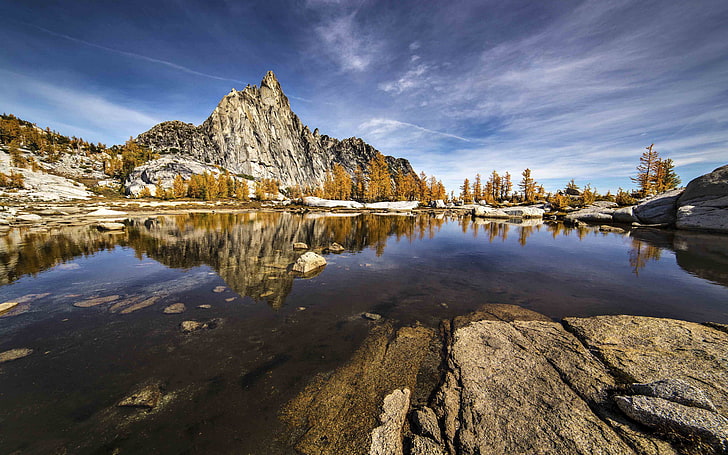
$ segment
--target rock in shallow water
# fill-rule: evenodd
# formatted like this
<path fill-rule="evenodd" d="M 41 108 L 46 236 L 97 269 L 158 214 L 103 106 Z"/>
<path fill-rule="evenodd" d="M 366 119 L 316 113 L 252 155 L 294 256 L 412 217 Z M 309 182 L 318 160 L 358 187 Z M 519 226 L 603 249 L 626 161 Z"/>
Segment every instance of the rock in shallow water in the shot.
<path fill-rule="evenodd" d="M 293 271 L 303 273 L 307 273 L 315 270 L 326 265 L 326 259 L 319 255 L 315 253 L 311 252 L 307 252 L 297 259 L 293 266 Z"/>
<path fill-rule="evenodd" d="M 178 314 L 182 313 L 186 310 L 186 306 L 182 303 L 175 303 L 164 308 L 163 312 L 166 314 Z"/>
<path fill-rule="evenodd" d="M 132 407 L 150 409 L 154 408 L 159 401 L 162 395 L 158 385 L 149 385 L 142 388 L 120 401 L 116 406 L 123 407 Z"/>

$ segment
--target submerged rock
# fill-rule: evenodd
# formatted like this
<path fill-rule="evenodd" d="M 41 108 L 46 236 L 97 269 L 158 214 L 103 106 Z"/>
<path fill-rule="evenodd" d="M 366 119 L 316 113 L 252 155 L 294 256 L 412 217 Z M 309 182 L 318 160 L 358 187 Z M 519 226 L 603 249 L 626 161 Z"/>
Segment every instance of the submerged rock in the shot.
<path fill-rule="evenodd" d="M 427 399 L 426 391 L 434 387 L 437 380 L 437 368 L 440 363 L 440 347 L 435 329 L 420 327 L 405 327 L 395 330 L 390 324 L 377 324 L 348 362 L 330 374 L 320 376 L 310 383 L 299 395 L 286 405 L 281 418 L 291 426 L 291 435 L 297 451 L 304 454 L 331 455 L 368 453 L 372 447 L 372 430 L 377 426 L 383 400 L 392 390 L 400 389 L 397 402 L 404 403 L 403 389 L 414 390 L 418 388 L 421 392 L 414 392 L 408 397 L 415 405 Z M 397 420 L 402 413 L 396 412 Z"/>
<path fill-rule="evenodd" d="M 366 319 L 368 319 L 374 321 L 380 320 L 382 317 L 382 316 L 376 313 L 368 313 L 368 312 L 361 315 Z"/>
<path fill-rule="evenodd" d="M 109 303 L 118 300 L 120 297 L 120 295 L 109 295 L 111 296 L 96 297 L 77 302 L 73 304 L 74 307 L 85 308 L 97 306 L 105 303 Z"/>
<path fill-rule="evenodd" d="M 178 314 L 182 313 L 186 311 L 186 307 L 184 303 L 175 303 L 164 308 L 163 312 L 166 314 Z"/>
<path fill-rule="evenodd" d="M 158 385 L 148 385 L 138 390 L 120 401 L 117 405 L 119 407 L 130 407 L 150 409 L 154 408 L 158 403 L 162 396 L 162 394 Z"/>
<path fill-rule="evenodd" d="M 315 253 L 311 252 L 307 252 L 297 259 L 293 266 L 292 270 L 296 272 L 304 273 L 305 274 L 325 266 L 327 263 L 325 258 Z"/>
<path fill-rule="evenodd" d="M 184 333 L 191 333 L 203 330 L 210 330 L 214 329 L 218 327 L 222 324 L 223 320 L 218 318 L 217 318 L 204 322 L 197 321 L 191 320 L 187 320 L 180 323 L 180 330 Z"/>
<path fill-rule="evenodd" d="M 0 353 L 0 364 L 3 363 L 8 362 L 22 358 L 26 357 L 33 353 L 33 349 L 25 348 L 16 348 L 18 349 L 13 349 L 1 352 Z"/>
<path fill-rule="evenodd" d="M 19 305 L 19 302 L 8 301 L 10 302 L 6 302 L 0 303 L 0 314 L 2 314 L 9 311 Z"/>

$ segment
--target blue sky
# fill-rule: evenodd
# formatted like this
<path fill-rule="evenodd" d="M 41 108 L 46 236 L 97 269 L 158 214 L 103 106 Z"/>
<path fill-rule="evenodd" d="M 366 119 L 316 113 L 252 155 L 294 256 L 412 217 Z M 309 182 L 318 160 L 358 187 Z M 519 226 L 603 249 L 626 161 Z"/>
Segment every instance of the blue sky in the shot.
<path fill-rule="evenodd" d="M 506 171 L 517 177 L 526 166 L 548 190 L 562 188 L 571 177 L 581 185 L 589 182 L 602 192 L 634 186 L 629 180 L 645 147 L 654 142 L 661 155 L 673 159 L 684 182 L 728 162 L 728 1 L 658 1 L 342 1 L 330 0 L 241 2 L 229 0 L 0 1 L 0 109 L 63 133 L 114 145 L 162 121 L 175 119 L 200 124 L 229 90 L 259 83 L 267 70 L 274 70 L 294 108 L 305 124 L 337 138 L 360 136 L 385 154 L 408 158 L 416 170 L 436 175 L 452 190 L 466 177 Z"/>

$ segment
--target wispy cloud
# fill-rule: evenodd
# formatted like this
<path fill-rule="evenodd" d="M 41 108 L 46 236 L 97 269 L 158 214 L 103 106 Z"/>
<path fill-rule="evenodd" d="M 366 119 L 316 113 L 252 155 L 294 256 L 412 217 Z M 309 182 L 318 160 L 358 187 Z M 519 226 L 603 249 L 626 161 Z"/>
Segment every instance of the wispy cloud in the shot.
<path fill-rule="evenodd" d="M 89 93 L 76 88 L 53 84 L 13 72 L 0 70 L 0 75 L 4 81 L 12 82 L 12 84 L 0 84 L 0 104 L 10 111 L 39 123 L 41 127 L 48 126 L 54 129 L 63 128 L 63 134 L 83 136 L 85 139 L 97 142 L 101 137 L 110 138 L 117 143 L 148 129 L 161 120 L 131 107 L 119 104 L 97 94 Z M 64 118 L 63 122 L 52 120 L 55 118 Z"/>
<path fill-rule="evenodd" d="M 124 56 L 148 62 L 165 66 L 174 70 L 193 75 L 206 78 L 223 81 L 233 82 L 241 84 L 247 84 L 243 81 L 202 72 L 168 61 L 151 57 L 136 53 L 113 48 L 84 40 L 68 35 L 60 33 L 32 24 L 25 24 L 50 35 L 81 44 L 85 46 L 91 47 Z"/>
<path fill-rule="evenodd" d="M 455 139 L 466 142 L 470 142 L 472 140 L 452 134 L 434 130 L 410 123 L 395 120 L 379 118 L 375 118 L 367 121 L 359 126 L 359 129 L 367 133 L 372 136 L 381 137 L 402 129 L 413 129 L 419 132 L 423 132 L 432 135 Z"/>

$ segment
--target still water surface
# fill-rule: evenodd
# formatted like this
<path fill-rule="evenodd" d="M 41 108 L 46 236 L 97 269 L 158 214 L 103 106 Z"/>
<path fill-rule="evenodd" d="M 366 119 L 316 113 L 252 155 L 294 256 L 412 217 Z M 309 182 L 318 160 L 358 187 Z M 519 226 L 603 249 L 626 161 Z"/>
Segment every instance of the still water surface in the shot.
<path fill-rule="evenodd" d="M 282 407 L 316 375 L 329 372 L 347 361 L 374 323 L 361 317 L 362 312 L 374 312 L 395 323 L 436 326 L 443 319 L 470 312 L 485 303 L 513 303 L 553 317 L 631 314 L 728 323 L 728 236 L 637 229 L 628 234 L 603 233 L 593 228 L 570 229 L 558 224 L 496 222 L 431 215 L 408 216 L 245 213 L 240 214 L 195 214 L 136 220 L 124 233 L 101 233 L 87 227 L 60 228 L 48 233 L 13 230 L 0 240 L 0 302 L 19 301 L 19 306 L 0 316 L 0 352 L 17 348 L 33 348 L 31 356 L 0 364 L 0 453 L 293 453 L 287 429 L 278 417 Z M 347 249 L 343 254 L 324 254 L 329 264 L 315 277 L 294 276 L 289 267 L 302 252 L 292 250 L 292 242 L 305 242 L 316 252 L 336 241 Z M 120 400 L 146 384 L 158 384 L 166 395 L 152 412 L 115 407 Z M 185 335 L 178 327 L 183 320 L 215 321 L 215 328 Z M 180 314 L 163 314 L 164 307 L 183 302 L 187 310 Z M 88 307 L 90 298 L 116 296 L 113 301 Z"/>

